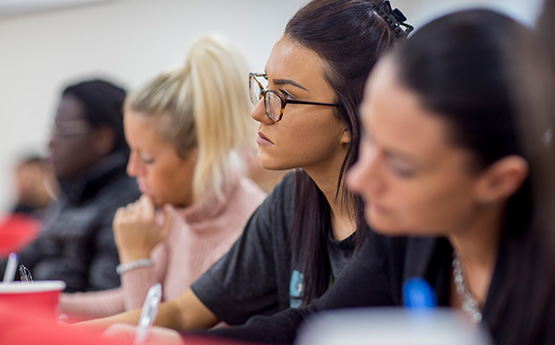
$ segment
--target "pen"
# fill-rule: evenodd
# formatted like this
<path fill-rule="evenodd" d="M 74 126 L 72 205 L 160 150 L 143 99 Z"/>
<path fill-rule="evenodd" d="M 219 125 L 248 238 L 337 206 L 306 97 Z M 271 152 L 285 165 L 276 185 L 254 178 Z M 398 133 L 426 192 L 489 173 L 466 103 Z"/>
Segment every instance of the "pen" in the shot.
<path fill-rule="evenodd" d="M 12 282 L 14 280 L 15 272 L 17 265 L 18 261 L 18 257 L 17 254 L 12 252 L 9 255 L 3 279 L 3 282 L 6 283 Z"/>
<path fill-rule="evenodd" d="M 162 292 L 161 283 L 156 283 L 158 284 L 153 285 L 149 290 L 142 309 L 137 331 L 134 342 L 134 345 L 139 345 L 144 344 L 148 337 L 150 329 L 156 317 L 158 311 L 158 307 L 162 296 Z"/>
<path fill-rule="evenodd" d="M 33 282 L 32 276 L 30 270 L 26 267 L 24 265 L 20 265 L 19 268 L 20 275 L 22 283 L 23 282 Z"/>

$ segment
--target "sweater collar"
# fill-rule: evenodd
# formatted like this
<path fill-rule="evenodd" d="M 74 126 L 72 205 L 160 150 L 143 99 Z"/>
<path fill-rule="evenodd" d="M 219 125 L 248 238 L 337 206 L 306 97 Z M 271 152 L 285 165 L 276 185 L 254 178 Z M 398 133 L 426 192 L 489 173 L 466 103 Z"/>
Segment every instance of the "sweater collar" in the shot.
<path fill-rule="evenodd" d="M 214 191 L 210 193 L 200 200 L 189 206 L 184 208 L 176 208 L 173 210 L 186 219 L 188 223 L 201 222 L 215 217 L 224 211 L 233 195 L 236 191 L 240 183 L 241 177 L 240 173 L 238 171 L 234 171 L 226 175 L 226 180 L 223 185 L 222 191 L 223 197 L 218 197 Z"/>

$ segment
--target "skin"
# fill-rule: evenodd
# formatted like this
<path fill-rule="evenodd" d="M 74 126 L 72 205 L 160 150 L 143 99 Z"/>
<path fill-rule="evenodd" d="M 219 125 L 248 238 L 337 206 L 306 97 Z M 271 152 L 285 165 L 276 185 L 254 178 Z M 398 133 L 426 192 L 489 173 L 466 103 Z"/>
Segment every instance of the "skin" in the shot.
<path fill-rule="evenodd" d="M 45 207 L 52 202 L 53 198 L 49 193 L 49 189 L 52 189 L 55 185 L 54 179 L 49 165 L 42 163 L 30 163 L 19 165 L 16 170 L 15 180 L 18 202 L 33 206 L 39 208 Z"/>
<path fill-rule="evenodd" d="M 179 156 L 174 146 L 161 135 L 163 126 L 171 119 L 167 113 L 159 116 L 147 117 L 140 113 L 128 110 L 124 114 L 124 124 L 125 136 L 130 148 L 130 157 L 127 168 L 128 175 L 137 179 L 142 195 L 138 201 L 119 209 L 116 213 L 113 224 L 116 243 L 122 263 L 150 257 L 151 252 L 155 246 L 166 238 L 170 231 L 172 220 L 171 215 L 161 206 L 170 205 L 177 207 L 186 207 L 192 204 L 192 192 L 193 178 L 196 165 L 196 148 L 186 159 Z M 158 212 L 162 217 L 156 217 Z"/>
<path fill-rule="evenodd" d="M 450 127 L 444 118 L 422 107 L 418 96 L 398 82 L 393 59 L 387 58 L 375 68 L 368 83 L 360 113 L 366 138 L 362 141 L 360 159 L 348 173 L 347 180 L 349 188 L 362 195 L 366 203 L 365 216 L 368 223 L 377 231 L 387 235 L 446 236 L 462 258 L 463 266 L 471 291 L 482 305 L 485 301 L 496 259 L 504 212 L 508 199 L 521 185 L 528 172 L 527 162 L 520 156 L 506 156 L 480 172 L 472 168 L 472 152 L 453 143 L 449 138 Z M 456 292 L 452 289 L 451 305 L 458 307 L 461 303 Z"/>
<path fill-rule="evenodd" d="M 114 145 L 114 132 L 108 127 L 102 126 L 95 128 L 91 128 L 87 122 L 85 115 L 85 107 L 83 103 L 70 95 L 65 95 L 60 101 L 55 119 L 55 127 L 50 140 L 49 145 L 54 172 L 57 177 L 64 180 L 71 180 L 76 179 L 110 153 Z"/>
<path fill-rule="evenodd" d="M 128 175 L 137 179 L 141 192 L 149 197 L 157 207 L 168 204 L 178 207 L 187 207 L 193 203 L 192 184 L 197 158 L 197 150 L 193 149 L 186 157 L 179 156 L 173 144 L 162 136 L 163 129 L 170 120 L 170 114 L 163 114 L 156 116 L 148 117 L 138 112 L 127 110 L 124 116 L 124 128 L 126 140 L 131 150 L 127 171 Z M 181 174 L 175 174 L 177 170 Z"/>
<path fill-rule="evenodd" d="M 336 186 L 342 162 L 346 154 L 350 136 L 343 125 L 337 118 L 330 107 L 292 104 L 287 105 L 282 120 L 276 123 L 268 118 L 262 101 L 253 110 L 251 115 L 259 124 L 259 132 L 265 139 L 258 138 L 259 145 L 258 160 L 264 168 L 281 170 L 295 168 L 302 168 L 308 173 L 325 195 L 332 209 L 332 229 L 337 239 L 344 239 L 355 231 L 354 223 L 347 214 L 340 210 L 339 202 L 335 200 Z M 324 79 L 324 62 L 316 53 L 284 37 L 275 44 L 266 66 L 270 89 L 284 91 L 297 100 L 334 103 L 334 92 Z M 161 304 L 154 325 L 181 330 L 189 330 L 212 327 L 220 320 L 207 308 L 200 301 L 192 291 L 190 288 L 175 299 Z M 137 324 L 140 314 L 140 309 L 111 317 L 87 322 L 88 325 L 104 328 L 111 324 L 118 322 Z"/>
<path fill-rule="evenodd" d="M 282 119 L 278 122 L 272 121 L 266 114 L 263 102 L 259 102 L 250 115 L 259 123 L 258 133 L 259 150 L 256 158 L 264 168 L 275 170 L 302 168 L 314 181 L 325 196 L 331 207 L 332 229 L 336 239 L 341 240 L 351 235 L 355 230 L 355 225 L 351 218 L 341 207 L 335 198 L 340 167 L 346 155 L 351 136 L 333 112 L 333 107 L 310 105 L 287 104 Z M 268 89 L 280 92 L 283 97 L 298 100 L 328 103 L 334 103 L 335 94 L 332 88 L 324 79 L 325 66 L 323 60 L 313 51 L 283 36 L 274 46 L 266 66 L 266 72 L 268 76 Z"/>

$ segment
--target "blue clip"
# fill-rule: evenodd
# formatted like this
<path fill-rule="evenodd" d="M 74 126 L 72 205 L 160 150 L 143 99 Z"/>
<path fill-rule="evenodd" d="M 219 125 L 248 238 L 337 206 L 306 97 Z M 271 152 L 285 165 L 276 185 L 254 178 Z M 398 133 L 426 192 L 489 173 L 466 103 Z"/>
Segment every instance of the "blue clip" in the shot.
<path fill-rule="evenodd" d="M 427 281 L 423 279 L 418 277 L 414 277 L 405 282 L 403 291 L 404 297 L 405 306 L 412 309 L 429 309 L 434 308 L 437 306 L 435 293 Z"/>

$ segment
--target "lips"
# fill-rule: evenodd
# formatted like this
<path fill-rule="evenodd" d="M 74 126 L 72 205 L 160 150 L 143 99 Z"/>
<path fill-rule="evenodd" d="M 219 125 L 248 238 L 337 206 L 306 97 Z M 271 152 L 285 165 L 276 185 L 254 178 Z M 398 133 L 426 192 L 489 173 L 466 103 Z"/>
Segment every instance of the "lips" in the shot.
<path fill-rule="evenodd" d="M 138 180 L 137 179 L 138 186 L 141 193 L 143 193 L 143 194 L 148 192 L 148 188 L 146 186 L 142 181 Z"/>
<path fill-rule="evenodd" d="M 267 146 L 272 145 L 274 145 L 274 143 L 267 137 L 261 132 L 258 132 L 257 143 L 261 145 Z"/>

